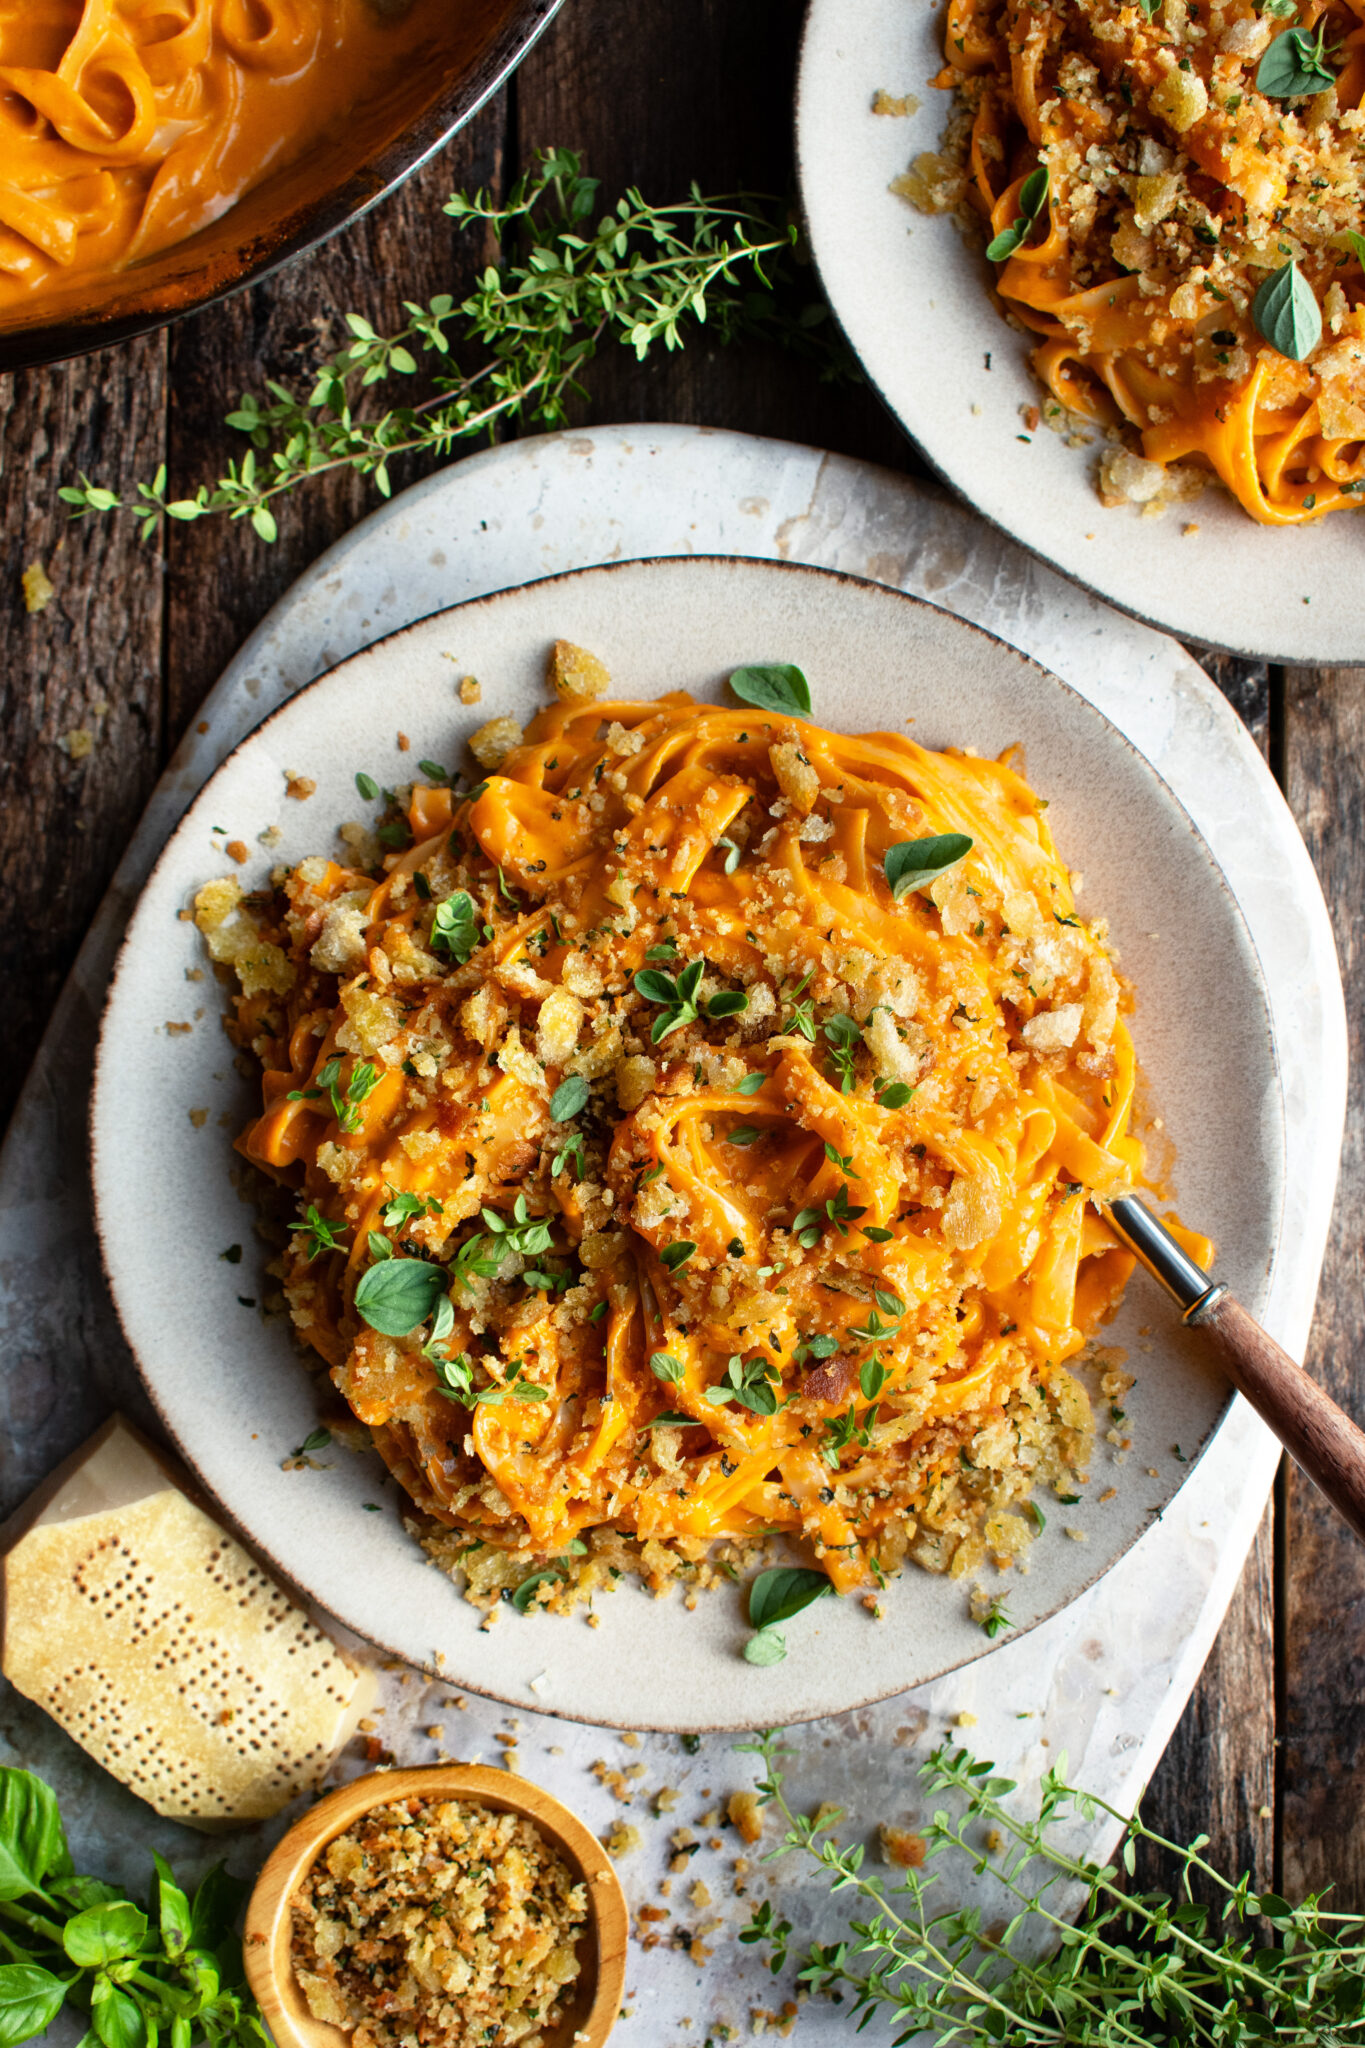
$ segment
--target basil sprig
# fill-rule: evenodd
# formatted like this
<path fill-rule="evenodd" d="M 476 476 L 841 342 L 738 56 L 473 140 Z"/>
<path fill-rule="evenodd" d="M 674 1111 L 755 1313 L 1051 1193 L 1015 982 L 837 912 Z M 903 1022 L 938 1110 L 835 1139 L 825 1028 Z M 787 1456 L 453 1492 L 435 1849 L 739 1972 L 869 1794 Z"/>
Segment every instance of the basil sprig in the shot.
<path fill-rule="evenodd" d="M 888 848 L 883 863 L 884 873 L 894 900 L 899 901 L 910 891 L 923 889 L 962 860 L 971 851 L 974 841 L 970 836 L 959 833 L 946 833 L 894 844 Z"/>
<path fill-rule="evenodd" d="M 1336 84 L 1336 74 L 1328 64 L 1324 38 L 1326 25 L 1319 23 L 1316 37 L 1311 37 L 1304 27 L 1295 27 L 1275 38 L 1267 48 L 1259 64 L 1255 80 L 1256 90 L 1269 98 L 1286 99 L 1311 96 L 1329 89 Z"/>
<path fill-rule="evenodd" d="M 1321 313 L 1315 293 L 1299 271 L 1296 260 L 1291 260 L 1270 275 L 1259 288 L 1252 302 L 1252 316 L 1257 329 L 1269 344 L 1290 360 L 1302 361 L 1312 354 L 1322 338 Z"/>
<path fill-rule="evenodd" d="M 812 708 L 811 692 L 807 679 L 799 668 L 789 664 L 744 666 L 731 673 L 729 680 L 731 691 L 744 703 L 785 716 L 809 716 Z"/>
<path fill-rule="evenodd" d="M 1012 256 L 1026 240 L 1043 211 L 1048 198 L 1050 183 L 1050 174 L 1048 166 L 1038 166 L 1024 181 L 1020 189 L 1019 202 L 1020 211 L 1012 225 L 995 236 L 987 246 L 986 255 L 992 263 L 1002 263 Z"/>

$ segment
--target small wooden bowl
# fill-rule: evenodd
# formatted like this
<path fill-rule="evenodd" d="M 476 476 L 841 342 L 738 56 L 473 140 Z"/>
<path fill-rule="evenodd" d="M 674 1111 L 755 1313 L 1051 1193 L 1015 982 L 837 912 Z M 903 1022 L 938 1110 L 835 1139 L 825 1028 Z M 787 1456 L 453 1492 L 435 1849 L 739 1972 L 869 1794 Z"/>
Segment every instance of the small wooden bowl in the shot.
<path fill-rule="evenodd" d="M 530 1819 L 586 1885 L 590 1916 L 579 1942 L 581 1972 L 560 2024 L 547 2037 L 548 2048 L 602 2048 L 619 2012 L 623 1993 L 629 1917 L 618 1878 L 600 1843 L 568 1808 L 525 1779 L 499 1769 L 473 1765 L 451 1765 L 377 1772 L 353 1781 L 325 1796 L 286 1834 L 263 1867 L 247 1907 L 243 1936 L 246 1975 L 278 2048 L 349 2048 L 350 2034 L 312 2016 L 291 1963 L 291 1900 L 318 1854 L 371 1807 L 412 1798 L 462 1798 L 500 1812 L 513 1812 Z"/>

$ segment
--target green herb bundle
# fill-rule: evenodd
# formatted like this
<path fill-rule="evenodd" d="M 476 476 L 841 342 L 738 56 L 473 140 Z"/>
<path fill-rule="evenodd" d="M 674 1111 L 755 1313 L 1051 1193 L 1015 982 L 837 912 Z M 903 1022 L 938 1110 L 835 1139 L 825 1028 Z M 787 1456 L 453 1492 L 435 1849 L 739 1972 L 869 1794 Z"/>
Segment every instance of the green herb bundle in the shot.
<path fill-rule="evenodd" d="M 75 1871 L 55 1797 L 41 1780 L 22 1770 L 3 1767 L 0 1771 L 0 1953 L 0 2048 L 9 2048 L 44 2032 L 67 2004 L 88 2015 L 89 2027 L 80 2048 L 156 2048 L 163 2035 L 174 2048 L 204 2040 L 213 2047 L 268 2048 L 269 2036 L 242 1978 L 241 1949 L 232 1931 L 245 1890 L 218 1865 L 189 1897 L 160 1855 L 155 1856 L 155 1879 L 145 1908 L 114 1886 Z"/>
<path fill-rule="evenodd" d="M 242 459 L 188 497 L 168 499 L 165 466 L 129 499 L 85 476 L 59 493 L 78 516 L 125 511 L 137 517 L 144 540 L 167 518 L 185 523 L 220 514 L 249 520 L 263 541 L 277 538 L 273 501 L 306 481 L 343 468 L 373 478 L 382 496 L 391 493 L 390 463 L 404 455 L 446 458 L 457 444 L 515 424 L 562 428 L 587 366 L 610 339 L 645 360 L 657 346 L 673 352 L 702 327 L 719 343 L 764 336 L 811 358 L 826 375 L 850 374 L 853 368 L 808 272 L 796 260 L 797 231 L 783 202 L 756 194 L 706 198 L 695 185 L 684 202 L 655 208 L 633 187 L 614 206 L 599 214 L 599 181 L 584 175 L 577 155 L 552 148 L 518 181 L 502 206 L 482 191 L 451 196 L 445 213 L 500 238 L 506 261 L 486 267 L 474 291 L 461 302 L 442 294 L 424 305 L 406 301 L 407 324 L 386 337 L 358 312 L 345 314 L 348 344 L 321 366 L 309 390 L 295 391 L 272 379 L 261 394 L 245 394 L 226 420 L 251 443 Z M 372 406 L 384 386 L 402 388 L 420 375 L 423 356 L 431 389 L 413 401 Z"/>
<path fill-rule="evenodd" d="M 1365 1918 L 1325 1911 L 1319 1894 L 1297 1906 L 1219 1873 L 1201 1855 L 1207 1836 L 1183 1849 L 1064 1782 L 1065 1758 L 1044 1776 L 1038 1819 L 1022 1820 L 1007 1802 L 1017 1786 L 963 1750 L 936 1749 L 919 1773 L 933 1795 L 952 1799 L 922 1829 L 926 1862 L 891 1882 L 866 1870 L 862 1846 L 842 1848 L 827 1835 L 841 1816 L 801 1817 L 787 1804 L 779 1762 L 780 1731 L 765 1731 L 748 1746 L 768 1767 L 758 1790 L 780 1813 L 787 1831 L 773 1855 L 806 1854 L 823 1869 L 832 1890 L 855 1893 L 868 1911 L 849 1922 L 848 1938 L 795 1953 L 791 1926 L 765 1901 L 739 1939 L 768 1945 L 774 1975 L 796 1960 L 799 1985 L 847 2001 L 861 2028 L 880 2012 L 901 2045 L 922 2034 L 937 2043 L 1080 2048 L 1235 2048 L 1272 2039 L 1281 2048 L 1338 2048 L 1365 2041 Z M 995 1881 L 1009 1904 L 998 1920 L 980 1909 L 943 1906 L 942 1872 L 929 1866 L 943 1858 Z M 1092 1821 L 1103 1814 L 1123 1827 L 1118 1861 L 1099 1867 L 1067 1849 L 1062 1824 L 1073 1815 Z M 1178 1893 L 1125 1891 L 1143 1841 L 1175 1857 L 1182 1869 Z M 1195 1901 L 1196 1883 L 1217 1896 L 1215 1908 Z"/>

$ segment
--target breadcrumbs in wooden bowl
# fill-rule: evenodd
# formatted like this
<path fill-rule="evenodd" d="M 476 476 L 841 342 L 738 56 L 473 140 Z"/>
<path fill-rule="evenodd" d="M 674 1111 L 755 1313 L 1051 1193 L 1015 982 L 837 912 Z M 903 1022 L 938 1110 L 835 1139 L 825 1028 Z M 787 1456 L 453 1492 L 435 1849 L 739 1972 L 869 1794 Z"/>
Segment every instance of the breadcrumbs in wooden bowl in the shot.
<path fill-rule="evenodd" d="M 328 1796 L 285 1839 L 265 1867 L 247 1912 L 247 1973 L 280 2048 L 548 2048 L 598 2048 L 620 2007 L 627 1921 L 618 1883 L 598 1843 L 567 1809 L 530 1784 L 503 1771 L 459 1766 L 373 1774 Z"/>

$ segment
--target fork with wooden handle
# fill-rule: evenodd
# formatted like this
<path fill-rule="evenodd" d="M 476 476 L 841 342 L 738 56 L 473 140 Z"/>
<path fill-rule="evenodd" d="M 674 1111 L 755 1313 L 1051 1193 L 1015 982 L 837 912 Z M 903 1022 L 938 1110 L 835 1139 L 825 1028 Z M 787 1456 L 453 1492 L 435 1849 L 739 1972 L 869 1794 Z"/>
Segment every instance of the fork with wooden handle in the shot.
<path fill-rule="evenodd" d="M 1360 1538 L 1365 1542 L 1365 1434 L 1256 1322 L 1224 1286 L 1195 1264 L 1164 1225 L 1135 1197 L 1121 1197 L 1106 1205 L 1106 1213 L 1117 1235 L 1162 1284 L 1181 1309 L 1183 1322 L 1205 1331 L 1224 1374 L 1264 1420 L 1297 1463 Z"/>

